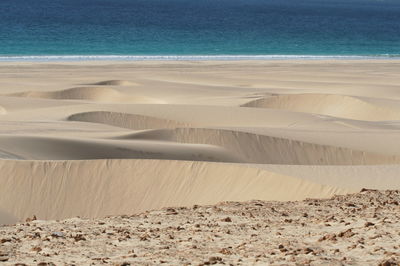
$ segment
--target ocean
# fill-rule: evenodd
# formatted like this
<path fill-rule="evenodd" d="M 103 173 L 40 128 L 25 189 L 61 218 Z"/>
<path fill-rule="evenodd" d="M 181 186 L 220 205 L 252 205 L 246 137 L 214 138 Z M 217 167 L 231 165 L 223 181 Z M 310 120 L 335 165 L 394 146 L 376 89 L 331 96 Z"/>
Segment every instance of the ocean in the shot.
<path fill-rule="evenodd" d="M 92 59 L 118 59 L 122 60 L 161 59 L 230 59 L 335 58 L 370 58 L 381 57 L 396 58 L 400 56 L 400 0 L 34 0 L 0 0 L 0 60 L 36 60 L 67 59 L 71 60 Z"/>

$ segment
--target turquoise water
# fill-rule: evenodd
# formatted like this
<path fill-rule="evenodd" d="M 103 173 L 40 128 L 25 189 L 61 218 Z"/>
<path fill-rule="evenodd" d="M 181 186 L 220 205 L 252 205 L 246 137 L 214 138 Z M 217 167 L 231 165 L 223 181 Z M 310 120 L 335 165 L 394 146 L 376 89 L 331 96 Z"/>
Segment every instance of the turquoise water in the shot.
<path fill-rule="evenodd" d="M 400 0 L 221 0 L 35 0 L 0 0 L 0 60 L 17 59 L 21 60 L 60 59 L 125 59 L 129 60 L 152 59 L 201 59 L 218 58 L 222 59 L 281 58 L 293 57 L 316 58 L 336 57 L 340 58 L 395 57 L 400 56 Z"/>

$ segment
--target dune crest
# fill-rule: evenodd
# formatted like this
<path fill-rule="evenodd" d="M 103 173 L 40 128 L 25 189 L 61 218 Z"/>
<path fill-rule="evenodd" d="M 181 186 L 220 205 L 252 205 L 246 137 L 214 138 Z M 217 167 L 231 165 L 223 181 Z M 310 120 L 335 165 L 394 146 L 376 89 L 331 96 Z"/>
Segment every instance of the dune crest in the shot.
<path fill-rule="evenodd" d="M 115 89 L 104 87 L 77 87 L 68 89 L 56 91 L 30 91 L 18 93 L 10 94 L 8 96 L 18 97 L 35 98 L 53 99 L 72 100 L 85 100 L 99 102 L 113 102 L 117 103 L 121 102 L 144 103 L 158 103 L 163 102 L 156 99 L 151 98 L 143 96 L 130 95 L 124 94 Z"/>
<path fill-rule="evenodd" d="M 5 114 L 7 113 L 6 109 L 4 107 L 0 106 L 0 115 Z"/>
<path fill-rule="evenodd" d="M 106 124 L 114 126 L 122 127 L 136 130 L 153 129 L 170 128 L 185 127 L 189 127 L 191 124 L 171 120 L 142 115 L 116 112 L 98 111 L 92 111 L 94 112 L 89 112 L 73 114 L 66 119 L 72 121 L 77 121 Z"/>
<path fill-rule="evenodd" d="M 124 86 L 135 85 L 137 84 L 128 81 L 122 80 L 105 80 L 107 81 L 102 81 L 89 84 L 87 85 L 92 85 L 109 86 Z"/>
<path fill-rule="evenodd" d="M 150 130 L 117 137 L 124 139 L 161 140 L 181 143 L 204 144 L 222 147 L 234 154 L 236 154 L 243 158 L 243 162 L 247 162 L 263 164 L 306 165 L 363 165 L 386 164 L 395 164 L 400 163 L 400 157 L 355 150 L 347 148 L 327 145 L 322 145 L 289 139 L 238 131 L 232 130 L 200 128 L 179 128 L 175 129 L 170 129 Z"/>
<path fill-rule="evenodd" d="M 83 160 L 106 159 L 153 159 L 176 160 L 201 161 L 228 162 L 246 162 L 239 154 L 233 154 L 224 148 L 216 145 L 153 141 L 136 141 L 122 140 L 98 139 L 55 137 L 27 136 L 0 136 L 0 147 L 4 152 L 0 152 L 0 157 L 15 159 L 17 158 L 31 160 Z"/>
<path fill-rule="evenodd" d="M 300 165 L 304 164 L 321 165 L 352 165 L 385 164 L 394 164 L 400 162 L 400 157 L 384 155 L 354 150 L 346 148 L 326 145 L 322 145 L 289 139 L 256 134 L 231 130 L 192 128 L 180 128 L 175 130 L 174 137 L 176 141 L 186 143 L 205 143 L 212 145 L 220 146 L 235 153 L 239 154 L 245 159 L 254 163 L 279 164 L 295 164 Z"/>
<path fill-rule="evenodd" d="M 56 99 L 64 99 L 91 100 L 95 100 L 99 101 L 116 97 L 120 97 L 120 93 L 116 90 L 110 88 L 100 87 L 78 87 L 74 88 L 56 91 L 30 91 L 12 94 L 8 96 L 39 98 Z"/>
<path fill-rule="evenodd" d="M 390 109 L 380 107 L 362 100 L 356 97 L 343 95 L 306 93 L 308 94 L 295 94 L 279 95 L 253 100 L 241 106 L 248 107 L 282 109 L 293 111 L 318 114 L 344 118 L 350 119 L 372 121 L 393 120 L 400 119 L 400 113 Z"/>
<path fill-rule="evenodd" d="M 0 140 L 0 149 L 4 152 L 0 153 L 3 158 L 17 158 L 41 160 L 78 160 L 101 159 L 153 159 L 205 161 L 263 164 L 296 165 L 371 165 L 394 164 L 400 163 L 400 157 L 327 145 L 322 145 L 289 139 L 232 130 L 197 128 L 178 128 L 174 129 L 161 129 L 147 130 L 126 134 L 120 134 L 105 138 L 77 138 L 38 136 L 19 136 L 1 135 Z"/>
<path fill-rule="evenodd" d="M 255 198 L 266 200 L 299 200 L 311 197 L 319 197 L 326 198 L 336 194 L 344 194 L 352 191 L 316 184 L 311 182 L 241 165 L 200 162 L 156 160 L 97 160 L 95 161 L 54 161 L 50 162 L 32 161 L 0 161 L 1 181 L 0 192 L 2 196 L 0 208 L 21 220 L 35 215 L 40 219 L 59 219 L 76 216 L 89 217 L 101 217 L 108 215 L 137 213 L 145 210 L 156 209 L 169 206 L 190 206 L 194 204 L 211 204 L 228 200 L 237 201 L 250 200 Z"/>

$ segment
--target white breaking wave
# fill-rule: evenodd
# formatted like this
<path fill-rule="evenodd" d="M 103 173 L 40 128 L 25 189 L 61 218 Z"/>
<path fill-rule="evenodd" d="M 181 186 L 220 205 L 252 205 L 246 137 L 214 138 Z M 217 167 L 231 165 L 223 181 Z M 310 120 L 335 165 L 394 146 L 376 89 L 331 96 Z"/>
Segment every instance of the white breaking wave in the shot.
<path fill-rule="evenodd" d="M 224 61 L 247 60 L 280 60 L 301 59 L 314 60 L 335 59 L 339 60 L 350 59 L 358 60 L 367 59 L 400 59 L 400 55 L 388 55 L 372 55 L 368 56 L 360 55 L 40 55 L 18 56 L 5 56 L 7 55 L 0 56 L 0 61 L 28 61 L 74 61 L 110 61 L 114 60 L 133 61 L 155 61 L 159 60 L 176 61 L 191 61 L 220 60 Z"/>

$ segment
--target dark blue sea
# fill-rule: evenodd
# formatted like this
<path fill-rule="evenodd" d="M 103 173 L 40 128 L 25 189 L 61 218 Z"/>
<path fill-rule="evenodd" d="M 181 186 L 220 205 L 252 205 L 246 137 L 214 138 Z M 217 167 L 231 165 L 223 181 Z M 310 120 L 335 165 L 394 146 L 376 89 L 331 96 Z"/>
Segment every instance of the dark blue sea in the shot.
<path fill-rule="evenodd" d="M 114 58 L 119 59 L 192 58 L 280 58 L 303 57 L 315 58 L 324 57 L 398 57 L 400 53 L 400 0 L 0 0 L 0 60 L 15 59 L 31 59 L 58 58 L 81 59 Z"/>

